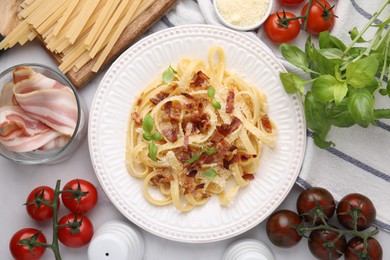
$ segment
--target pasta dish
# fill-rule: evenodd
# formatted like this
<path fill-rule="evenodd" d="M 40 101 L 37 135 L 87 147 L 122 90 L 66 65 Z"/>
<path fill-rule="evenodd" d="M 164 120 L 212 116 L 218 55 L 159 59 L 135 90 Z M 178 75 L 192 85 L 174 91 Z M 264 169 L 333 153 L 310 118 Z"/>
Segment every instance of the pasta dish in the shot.
<path fill-rule="evenodd" d="M 209 50 L 207 62 L 184 58 L 174 67 L 170 66 L 164 73 L 149 84 L 138 97 L 133 104 L 129 121 L 126 145 L 126 164 L 129 174 L 137 178 L 143 179 L 143 190 L 145 198 L 152 204 L 160 206 L 172 204 L 180 211 L 189 211 L 195 207 L 204 204 L 214 195 L 218 196 L 221 205 L 228 206 L 239 190 L 255 178 L 255 172 L 259 165 L 263 145 L 274 147 L 276 140 L 276 127 L 268 116 L 266 95 L 257 88 L 225 69 L 225 57 L 223 49 L 219 47 L 214 47 Z"/>

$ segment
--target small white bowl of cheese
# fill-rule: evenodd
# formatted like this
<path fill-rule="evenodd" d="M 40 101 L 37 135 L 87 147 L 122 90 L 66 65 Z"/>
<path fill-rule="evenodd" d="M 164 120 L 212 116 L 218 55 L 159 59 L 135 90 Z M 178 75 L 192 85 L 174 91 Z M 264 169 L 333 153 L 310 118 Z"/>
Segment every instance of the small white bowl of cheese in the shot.
<path fill-rule="evenodd" d="M 214 9 L 221 23 L 230 28 L 235 30 L 242 31 L 248 31 L 253 30 L 259 27 L 267 19 L 271 12 L 274 0 L 244 0 L 246 1 L 238 0 L 213 0 Z"/>

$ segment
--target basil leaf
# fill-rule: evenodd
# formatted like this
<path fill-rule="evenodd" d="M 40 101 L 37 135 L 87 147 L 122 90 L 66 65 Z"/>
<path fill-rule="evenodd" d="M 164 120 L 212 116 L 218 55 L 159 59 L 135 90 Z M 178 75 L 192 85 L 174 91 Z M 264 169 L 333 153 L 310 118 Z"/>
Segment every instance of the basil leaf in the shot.
<path fill-rule="evenodd" d="M 312 91 L 313 96 L 318 100 L 324 103 L 329 102 L 331 102 L 335 100 L 336 104 L 339 104 L 346 95 L 348 91 L 347 83 L 338 81 L 335 77 L 328 75 L 321 75 L 314 81 L 311 89 Z"/>
<path fill-rule="evenodd" d="M 336 48 L 340 50 L 344 51 L 346 48 L 345 44 L 339 39 L 337 37 L 330 35 L 329 31 L 323 31 L 325 32 L 321 32 L 319 36 L 319 45 L 321 49 L 330 48 Z"/>
<path fill-rule="evenodd" d="M 321 139 L 325 140 L 326 137 L 331 127 L 330 121 L 327 116 L 326 109 L 326 104 L 320 102 L 315 99 L 310 91 L 307 91 L 305 98 L 305 115 L 307 123 L 308 128 L 309 128 L 313 131 L 318 134 Z"/>
<path fill-rule="evenodd" d="M 156 132 L 151 135 L 151 139 L 158 141 L 162 139 L 163 137 L 161 133 L 157 132 Z"/>
<path fill-rule="evenodd" d="M 307 57 L 305 53 L 297 47 L 289 44 L 284 43 L 280 45 L 281 55 L 290 63 L 301 69 L 306 72 L 311 72 L 316 73 L 316 72 L 309 69 L 309 62 Z"/>
<path fill-rule="evenodd" d="M 378 84 L 375 78 L 379 65 L 378 60 L 371 56 L 367 56 L 367 57 L 351 63 L 347 66 L 346 73 L 346 77 L 347 83 L 355 88 L 363 88 L 368 86 L 372 86 Z"/>
<path fill-rule="evenodd" d="M 206 152 L 206 154 L 211 155 L 217 152 L 217 148 L 213 146 L 214 147 L 212 147 L 204 152 Z"/>
<path fill-rule="evenodd" d="M 154 161 L 157 161 L 156 157 L 157 153 L 157 148 L 154 142 L 153 141 L 149 143 L 148 148 L 150 158 Z"/>
<path fill-rule="evenodd" d="M 201 155 L 200 154 L 196 154 L 189 159 L 184 162 L 191 164 L 192 163 L 193 163 L 199 159 Z"/>
<path fill-rule="evenodd" d="M 359 125 L 363 127 L 368 127 L 373 120 L 374 108 L 374 98 L 370 92 L 364 88 L 353 91 L 349 97 L 348 108 L 354 121 Z"/>
<path fill-rule="evenodd" d="M 150 133 L 153 129 L 153 119 L 151 115 L 149 114 L 147 114 L 144 118 L 143 123 L 142 121 L 142 126 L 143 130 L 147 133 Z"/>
<path fill-rule="evenodd" d="M 152 139 L 152 137 L 150 133 L 145 133 L 144 132 L 143 137 L 146 141 L 151 141 Z"/>
<path fill-rule="evenodd" d="M 341 58 L 343 54 L 342 50 L 334 48 L 325 48 L 327 49 L 322 49 L 318 50 L 318 54 L 319 53 L 327 59 L 332 61 L 332 62 L 336 64 L 340 64 L 343 62 L 342 58 Z"/>
<path fill-rule="evenodd" d="M 355 121 L 354 121 L 350 112 L 348 108 L 348 99 L 346 98 L 341 101 L 339 105 L 332 104 L 329 108 L 328 111 L 328 116 L 329 120 L 331 120 L 332 124 L 338 127 L 349 127 L 355 124 Z"/>
<path fill-rule="evenodd" d="M 210 86 L 207 91 L 207 95 L 212 99 L 214 98 L 215 94 L 215 89 L 211 86 Z"/>
<path fill-rule="evenodd" d="M 331 147 L 329 146 L 334 146 L 334 143 L 330 141 L 326 141 L 320 137 L 317 133 L 314 133 L 314 135 L 313 139 L 315 144 L 320 148 L 325 149 Z"/>
<path fill-rule="evenodd" d="M 162 79 L 164 83 L 168 84 L 172 82 L 174 78 L 174 76 L 177 72 L 170 66 L 169 65 L 168 69 L 163 72 Z"/>
<path fill-rule="evenodd" d="M 216 109 L 221 109 L 221 105 L 218 101 L 214 99 L 213 101 L 212 99 L 212 106 Z"/>
<path fill-rule="evenodd" d="M 351 40 L 353 40 L 357 37 L 359 33 L 357 27 L 355 27 L 350 31 L 348 32 L 350 35 Z M 364 42 L 368 42 L 361 37 L 356 41 L 360 43 Z"/>
<path fill-rule="evenodd" d="M 211 180 L 215 179 L 216 175 L 217 177 L 217 172 L 213 169 L 209 168 L 211 169 L 209 169 L 202 173 L 203 177 L 207 178 L 207 179 Z"/>
<path fill-rule="evenodd" d="M 297 92 L 303 94 L 307 82 L 297 75 L 289 72 L 290 73 L 280 73 L 279 77 L 284 87 L 285 91 L 289 94 L 294 94 Z"/>

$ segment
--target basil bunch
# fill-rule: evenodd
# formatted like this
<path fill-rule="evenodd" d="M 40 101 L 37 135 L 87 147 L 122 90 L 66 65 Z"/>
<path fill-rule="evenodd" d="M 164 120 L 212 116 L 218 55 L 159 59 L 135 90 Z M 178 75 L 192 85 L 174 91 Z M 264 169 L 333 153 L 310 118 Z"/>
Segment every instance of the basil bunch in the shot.
<path fill-rule="evenodd" d="M 390 0 L 386 0 L 369 22 L 360 32 L 355 28 L 350 31 L 352 42 L 348 47 L 339 39 L 328 32 L 324 32 L 319 35 L 319 47 L 314 46 L 310 36 L 307 40 L 304 51 L 293 45 L 285 44 L 280 45 L 280 49 L 283 56 L 287 61 L 310 75 L 310 79 L 306 80 L 296 74 L 289 72 L 280 74 L 281 81 L 287 93 L 300 93 L 303 99 L 305 114 L 308 128 L 314 132 L 314 143 L 323 149 L 335 144 L 326 139 L 332 126 L 341 127 L 350 127 L 355 124 L 366 128 L 371 124 L 375 124 L 375 120 L 383 118 L 390 118 L 390 109 L 375 109 L 375 96 L 377 92 L 390 97 L 390 84 L 382 85 L 385 77 L 390 78 L 390 33 L 388 28 L 390 23 L 390 14 L 382 24 L 373 25 L 374 21 L 390 2 Z M 376 27 L 376 32 L 372 39 L 368 41 L 364 40 L 362 36 L 370 26 Z M 361 43 L 366 42 L 365 47 L 355 46 L 357 42 Z"/>

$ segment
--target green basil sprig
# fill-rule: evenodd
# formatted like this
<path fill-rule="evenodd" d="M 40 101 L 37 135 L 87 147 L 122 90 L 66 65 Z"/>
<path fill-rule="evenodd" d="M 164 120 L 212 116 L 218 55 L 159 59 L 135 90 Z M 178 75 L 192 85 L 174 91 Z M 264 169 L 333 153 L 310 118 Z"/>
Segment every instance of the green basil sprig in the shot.
<path fill-rule="evenodd" d="M 191 164 L 192 163 L 193 163 L 198 160 L 203 153 L 205 153 L 209 155 L 211 155 L 217 152 L 217 148 L 213 146 L 213 147 L 209 148 L 211 149 L 205 150 L 207 149 L 202 149 L 200 154 L 196 154 L 194 155 L 189 159 L 184 162 Z"/>
<path fill-rule="evenodd" d="M 280 49 L 283 56 L 288 62 L 306 72 L 308 76 L 304 78 L 297 74 L 291 72 L 281 73 L 280 78 L 286 92 L 290 94 L 299 93 L 303 98 L 304 107 L 307 125 L 314 133 L 314 140 L 317 146 L 325 148 L 335 144 L 330 141 L 326 140 L 332 126 L 343 127 L 349 127 L 356 124 L 365 128 L 372 124 L 378 119 L 390 118 L 390 108 L 375 109 L 375 97 L 377 93 L 390 97 L 390 83 L 382 84 L 385 77 L 390 78 L 390 13 L 385 18 L 384 22 L 374 25 L 373 23 L 389 4 L 390 0 L 386 0 L 364 28 L 360 31 L 355 27 L 349 32 L 352 42 L 348 47 L 341 40 L 327 32 L 322 32 L 319 36 L 318 46 L 316 47 L 309 36 L 303 50 L 289 44 L 281 44 Z M 369 27 L 376 27 L 376 32 L 371 39 L 363 39 L 363 35 Z M 357 42 L 366 44 L 357 46 Z"/>
<path fill-rule="evenodd" d="M 144 131 L 143 136 L 143 137 L 146 141 L 150 141 L 149 145 L 148 146 L 148 150 L 150 158 L 154 161 L 157 161 L 157 149 L 156 145 L 154 141 L 158 141 L 162 139 L 163 137 L 161 133 L 157 132 L 152 132 L 154 125 L 153 119 L 151 115 L 147 114 L 144 118 L 142 123 L 142 127 Z"/>
<path fill-rule="evenodd" d="M 212 106 L 216 109 L 221 109 L 221 105 L 220 102 L 219 102 L 215 99 L 214 98 L 215 94 L 215 90 L 214 87 L 210 86 L 207 91 L 207 94 L 211 100 Z"/>
<path fill-rule="evenodd" d="M 177 70 L 176 72 L 171 65 L 167 68 L 168 69 L 164 71 L 162 75 L 162 79 L 164 83 L 168 84 L 172 82 L 174 78 L 175 74 L 177 74 Z"/>

